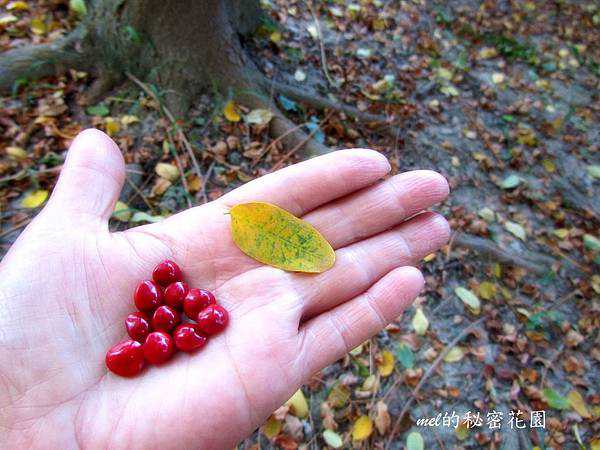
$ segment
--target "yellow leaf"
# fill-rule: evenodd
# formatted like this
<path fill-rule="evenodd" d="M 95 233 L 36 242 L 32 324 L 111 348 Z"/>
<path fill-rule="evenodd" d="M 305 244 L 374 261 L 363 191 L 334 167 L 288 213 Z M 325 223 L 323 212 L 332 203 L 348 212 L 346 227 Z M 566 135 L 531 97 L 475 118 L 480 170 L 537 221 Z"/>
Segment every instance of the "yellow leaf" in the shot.
<path fill-rule="evenodd" d="M 228 101 L 223 110 L 223 113 L 226 119 L 232 122 L 236 122 L 240 121 L 241 117 L 237 109 L 237 108 L 236 104 L 232 101 Z"/>
<path fill-rule="evenodd" d="M 11 10 L 25 10 L 29 9 L 29 7 L 26 2 L 22 1 L 11 1 L 13 2 L 9 2 L 6 6 L 6 9 L 10 11 Z"/>
<path fill-rule="evenodd" d="M 488 281 L 483 281 L 479 286 L 479 294 L 483 299 L 488 300 L 492 299 L 496 294 L 496 285 Z"/>
<path fill-rule="evenodd" d="M 140 121 L 138 117 L 134 115 L 124 115 L 120 117 L 120 121 L 122 125 L 126 127 L 134 123 L 136 123 Z"/>
<path fill-rule="evenodd" d="M 354 423 L 352 431 L 352 436 L 353 440 L 357 441 L 361 441 L 369 438 L 373 431 L 373 424 L 371 420 L 368 416 L 363 415 L 358 418 Z"/>
<path fill-rule="evenodd" d="M 178 169 L 175 165 L 167 163 L 158 163 L 155 168 L 155 172 L 162 178 L 167 180 L 171 182 L 175 182 L 179 178 L 180 174 Z"/>
<path fill-rule="evenodd" d="M 380 376 L 385 377 L 391 375 L 394 369 L 395 365 L 395 359 L 393 354 L 389 350 L 384 350 L 381 354 L 382 361 L 378 365 L 378 369 Z"/>
<path fill-rule="evenodd" d="M 335 254 L 331 246 L 319 232 L 308 223 L 294 216 L 288 212 L 274 205 L 260 202 L 235 205 L 231 210 L 231 229 L 233 240 L 238 247 L 247 255 L 261 262 L 284 270 L 313 273 L 321 273 L 332 267 L 335 261 Z"/>
<path fill-rule="evenodd" d="M 271 33 L 270 38 L 271 41 L 275 43 L 277 43 L 281 41 L 282 37 L 280 32 L 278 31 L 274 31 L 276 32 Z"/>
<path fill-rule="evenodd" d="M 114 118 L 110 117 L 105 117 L 105 120 L 104 118 L 106 132 L 109 136 L 113 136 L 119 132 L 120 130 L 120 123 L 115 120 Z"/>
<path fill-rule="evenodd" d="M 121 201 L 117 201 L 114 209 L 113 216 L 115 219 L 124 222 L 128 222 L 132 216 L 132 212 L 127 204 Z"/>
<path fill-rule="evenodd" d="M 429 323 L 428 319 L 423 312 L 421 308 L 416 308 L 416 311 L 412 321 L 412 325 L 415 331 L 419 335 L 424 335 L 428 329 Z"/>
<path fill-rule="evenodd" d="M 43 35 L 45 34 L 47 29 L 45 23 L 43 19 L 38 17 L 31 20 L 30 27 L 31 31 L 35 34 L 38 35 Z"/>
<path fill-rule="evenodd" d="M 572 408 L 583 418 L 591 418 L 591 415 L 587 407 L 583 398 L 579 392 L 573 389 L 567 396 Z"/>
<path fill-rule="evenodd" d="M 15 146 L 10 146 L 6 148 L 6 152 L 8 156 L 12 159 L 19 161 L 23 160 L 27 158 L 27 153 L 23 148 Z"/>
<path fill-rule="evenodd" d="M 261 431 L 266 437 L 270 439 L 274 439 L 280 432 L 282 428 L 282 422 L 276 419 L 272 414 L 267 421 L 261 426 Z"/>
<path fill-rule="evenodd" d="M 309 409 L 307 401 L 301 389 L 298 389 L 290 399 L 286 403 L 290 408 L 290 412 L 297 417 L 302 419 L 308 417 Z"/>
<path fill-rule="evenodd" d="M 17 17 L 11 14 L 7 14 L 0 16 L 0 25 L 6 25 L 17 21 L 18 19 Z"/>
<path fill-rule="evenodd" d="M 560 239 L 565 239 L 569 234 L 569 230 L 564 228 L 560 228 L 562 229 L 557 229 L 553 230 L 553 234 L 559 238 Z"/>
<path fill-rule="evenodd" d="M 37 190 L 30 192 L 25 196 L 21 202 L 21 206 L 25 208 L 36 208 L 42 205 L 46 200 L 48 196 L 48 191 L 44 190 Z"/>
<path fill-rule="evenodd" d="M 600 438 L 596 438 L 591 441 L 591 450 L 600 450 Z"/>
<path fill-rule="evenodd" d="M 435 253 L 431 253 L 423 258 L 424 263 L 425 262 L 429 262 L 435 259 L 436 255 Z"/>
<path fill-rule="evenodd" d="M 444 358 L 443 358 L 445 362 L 456 362 L 461 360 L 464 356 L 464 351 L 462 347 L 458 346 L 454 347 L 448 352 Z"/>
<path fill-rule="evenodd" d="M 556 166 L 554 162 L 550 159 L 544 159 L 542 162 L 542 164 L 546 171 L 550 173 L 554 173 L 556 170 Z"/>

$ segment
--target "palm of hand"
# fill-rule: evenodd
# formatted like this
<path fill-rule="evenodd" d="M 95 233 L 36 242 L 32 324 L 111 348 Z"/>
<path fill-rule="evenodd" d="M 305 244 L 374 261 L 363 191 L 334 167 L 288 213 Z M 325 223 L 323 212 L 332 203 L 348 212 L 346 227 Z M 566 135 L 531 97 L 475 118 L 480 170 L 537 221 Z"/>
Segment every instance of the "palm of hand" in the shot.
<path fill-rule="evenodd" d="M 0 337 L 5 354 L 0 362 L 0 431 L 12 444 L 69 448 L 75 443 L 85 447 L 176 447 L 229 448 L 249 433 L 314 373 L 372 335 L 400 314 L 421 289 L 422 279 L 417 269 L 406 267 L 441 246 L 449 236 L 446 222 L 439 216 L 428 212 L 401 222 L 446 197 L 447 185 L 441 176 L 429 171 L 412 172 L 372 185 L 390 169 L 382 155 L 366 150 L 338 152 L 292 167 L 250 183 L 212 203 L 186 211 L 159 223 L 111 235 L 106 225 L 123 180 L 123 164 L 119 151 L 105 135 L 89 130 L 76 139 L 50 203 L 22 235 L 0 265 Z M 180 354 L 162 368 L 150 368 L 134 379 L 123 379 L 106 372 L 103 360 L 107 348 L 124 337 L 123 318 L 134 309 L 131 298 L 134 286 L 149 275 L 151 268 L 166 257 L 178 261 L 191 285 L 209 288 L 231 313 L 231 325 L 194 356 Z M 334 268 L 320 275 L 294 274 L 263 266 L 242 254 L 231 241 L 227 211 L 234 203 L 263 200 L 275 203 L 313 223 L 336 248 L 337 260 Z"/>

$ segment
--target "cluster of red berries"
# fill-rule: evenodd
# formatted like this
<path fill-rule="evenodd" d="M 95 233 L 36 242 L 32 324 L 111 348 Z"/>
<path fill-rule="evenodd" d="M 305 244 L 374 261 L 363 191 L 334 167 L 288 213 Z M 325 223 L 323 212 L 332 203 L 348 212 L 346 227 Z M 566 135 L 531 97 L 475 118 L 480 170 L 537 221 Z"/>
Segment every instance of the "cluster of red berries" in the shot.
<path fill-rule="evenodd" d="M 228 323 L 228 312 L 221 306 L 216 304 L 215 296 L 209 290 L 190 288 L 183 280 L 183 275 L 178 265 L 168 259 L 155 266 L 152 276 L 153 280 L 144 280 L 137 287 L 133 296 L 135 305 L 139 311 L 129 314 L 125 320 L 125 327 L 131 339 L 121 342 L 108 350 L 105 361 L 108 369 L 118 375 L 128 377 L 136 375 L 141 372 L 146 362 L 152 364 L 161 364 L 169 360 L 177 350 L 192 352 L 199 349 L 205 345 L 209 336 L 221 332 Z M 182 323 L 181 310 L 191 321 Z"/>

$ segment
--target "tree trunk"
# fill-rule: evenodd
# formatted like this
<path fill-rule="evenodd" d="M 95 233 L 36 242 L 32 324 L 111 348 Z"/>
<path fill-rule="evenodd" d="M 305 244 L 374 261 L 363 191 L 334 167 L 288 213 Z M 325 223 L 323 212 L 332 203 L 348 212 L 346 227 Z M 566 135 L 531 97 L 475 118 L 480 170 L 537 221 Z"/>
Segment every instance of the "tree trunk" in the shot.
<path fill-rule="evenodd" d="M 88 3 L 88 13 L 76 30 L 70 35 L 50 45 L 15 49 L 0 56 L 0 89 L 8 90 L 19 77 L 35 78 L 63 72 L 70 67 L 91 71 L 97 79 L 88 95 L 94 101 L 129 73 L 159 86 L 166 104 L 177 116 L 181 116 L 203 89 L 217 90 L 224 97 L 232 97 L 252 107 L 267 107 L 275 112 L 271 130 L 273 135 L 278 136 L 291 129 L 292 125 L 270 102 L 260 83 L 255 81 L 263 76 L 241 45 L 240 36 L 254 30 L 260 22 L 259 0 L 95 0 Z M 301 130 L 292 130 L 282 140 L 285 146 L 298 149 L 306 156 L 323 153 L 329 149 L 311 140 Z M 38 61 L 35 71 L 27 71 L 33 61 Z"/>

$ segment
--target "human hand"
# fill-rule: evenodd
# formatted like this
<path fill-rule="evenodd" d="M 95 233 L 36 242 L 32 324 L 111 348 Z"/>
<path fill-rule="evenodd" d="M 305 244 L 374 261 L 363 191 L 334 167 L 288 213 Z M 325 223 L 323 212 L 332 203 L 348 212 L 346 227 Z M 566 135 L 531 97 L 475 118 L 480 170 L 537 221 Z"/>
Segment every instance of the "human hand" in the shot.
<path fill-rule="evenodd" d="M 75 139 L 49 203 L 26 229 L 0 264 L 0 440 L 5 448 L 43 447 L 48 448 L 229 448 L 248 435 L 315 372 L 339 358 L 399 316 L 421 290 L 424 281 L 419 271 L 410 266 L 448 241 L 449 229 L 445 219 L 434 213 L 419 213 L 445 198 L 449 190 L 444 178 L 432 171 L 412 171 L 379 181 L 391 168 L 383 155 L 369 150 L 341 150 L 284 169 L 251 182 L 210 203 L 184 211 L 161 222 L 110 234 L 107 224 L 124 181 L 124 163 L 120 152 L 112 140 L 98 130 L 85 130 Z M 178 262 L 190 284 L 211 290 L 230 313 L 230 325 L 196 354 L 179 354 L 159 369 L 149 368 L 136 378 L 126 379 L 107 372 L 104 362 L 106 350 L 125 336 L 124 317 L 133 310 L 132 290 L 164 258 Z M 336 262 L 332 269 L 317 275 L 291 273 L 263 265 L 244 255 L 231 241 L 228 210 L 234 204 L 251 201 L 271 202 L 312 223 L 336 249 Z"/>

